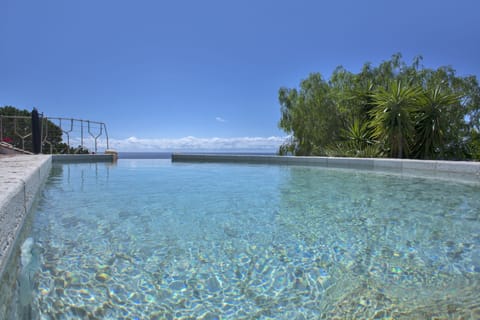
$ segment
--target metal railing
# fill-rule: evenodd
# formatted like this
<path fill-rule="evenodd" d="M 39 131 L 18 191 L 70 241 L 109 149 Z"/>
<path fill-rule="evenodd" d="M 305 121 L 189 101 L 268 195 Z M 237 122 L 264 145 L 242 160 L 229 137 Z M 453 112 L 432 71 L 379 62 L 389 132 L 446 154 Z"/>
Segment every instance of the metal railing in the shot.
<path fill-rule="evenodd" d="M 41 125 L 41 153 L 75 153 L 98 152 L 100 142 L 104 142 L 105 149 L 109 149 L 109 141 L 106 123 L 88 120 L 58 117 L 44 117 L 40 117 Z M 31 117 L 25 116 L 12 116 L 0 115 L 0 141 L 9 143 L 16 147 L 24 150 L 31 151 L 32 147 L 32 134 Z"/>

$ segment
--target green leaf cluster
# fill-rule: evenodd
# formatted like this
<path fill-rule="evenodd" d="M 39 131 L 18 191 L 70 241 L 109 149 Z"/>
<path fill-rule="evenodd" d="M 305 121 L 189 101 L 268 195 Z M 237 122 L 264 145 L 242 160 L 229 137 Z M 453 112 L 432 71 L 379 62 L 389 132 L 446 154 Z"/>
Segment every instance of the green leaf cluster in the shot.
<path fill-rule="evenodd" d="M 12 106 L 0 107 L 0 115 L 9 117 L 14 116 L 19 117 L 15 121 L 10 118 L 3 118 L 1 127 L 3 139 L 7 141 L 17 148 L 23 149 L 28 151 L 32 151 L 31 127 L 31 112 L 27 110 L 22 110 Z M 76 149 L 70 146 L 62 140 L 63 133 L 61 128 L 49 120 L 42 122 L 43 129 L 42 144 L 43 153 L 89 153 L 88 149 L 80 146 Z M 26 117 L 25 119 L 20 117 Z"/>
<path fill-rule="evenodd" d="M 369 63 L 365 64 L 359 73 L 352 73 L 340 66 L 334 71 L 329 80 L 325 80 L 319 73 L 310 74 L 308 78 L 301 81 L 299 88 L 279 88 L 279 100 L 281 108 L 280 128 L 290 135 L 290 139 L 280 147 L 279 154 L 335 156 L 364 157 L 381 157 L 427 159 L 480 159 L 480 88 L 475 76 L 459 77 L 452 67 L 441 67 L 437 69 L 425 68 L 421 63 L 423 57 L 417 56 L 409 66 L 402 59 L 401 54 L 394 54 L 392 58 L 375 67 Z"/>

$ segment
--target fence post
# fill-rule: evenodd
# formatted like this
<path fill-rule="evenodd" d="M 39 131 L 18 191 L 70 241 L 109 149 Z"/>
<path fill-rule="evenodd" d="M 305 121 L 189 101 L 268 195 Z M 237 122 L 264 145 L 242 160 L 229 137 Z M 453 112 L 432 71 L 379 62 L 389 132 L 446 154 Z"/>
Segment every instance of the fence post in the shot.
<path fill-rule="evenodd" d="M 38 111 L 35 107 L 32 111 L 32 141 L 32 145 L 33 153 L 38 155 L 41 151 L 41 129 Z"/>

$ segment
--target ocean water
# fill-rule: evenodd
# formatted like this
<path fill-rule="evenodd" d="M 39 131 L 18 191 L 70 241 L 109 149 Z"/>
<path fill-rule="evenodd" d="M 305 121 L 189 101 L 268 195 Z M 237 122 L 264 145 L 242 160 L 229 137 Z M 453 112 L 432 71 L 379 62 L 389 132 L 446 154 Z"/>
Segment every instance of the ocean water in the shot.
<path fill-rule="evenodd" d="M 36 264 L 28 269 L 31 289 L 30 314 L 35 319 L 307 319 L 384 318 L 404 319 L 421 318 L 480 318 L 480 187 L 468 184 L 311 167 L 217 164 L 179 164 L 164 160 L 125 160 L 116 164 L 83 164 L 55 165 L 33 216 L 33 226 L 28 236 Z"/>
<path fill-rule="evenodd" d="M 170 159 L 173 152 L 119 152 L 119 158 L 122 159 Z M 240 154 L 245 155 L 275 155 L 275 152 L 243 152 L 239 151 L 235 152 L 195 152 L 182 151 L 181 153 L 210 154 L 219 154 L 236 155 Z"/>

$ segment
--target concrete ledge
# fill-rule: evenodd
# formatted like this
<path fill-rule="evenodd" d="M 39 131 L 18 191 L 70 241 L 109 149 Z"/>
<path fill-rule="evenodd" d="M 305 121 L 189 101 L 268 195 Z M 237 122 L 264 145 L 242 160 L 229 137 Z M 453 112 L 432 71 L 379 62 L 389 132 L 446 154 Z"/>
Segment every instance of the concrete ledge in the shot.
<path fill-rule="evenodd" d="M 286 164 L 297 165 L 311 165 L 318 166 L 316 165 L 323 166 L 328 166 L 328 158 L 310 157 L 300 156 L 302 157 L 296 157 L 290 156 L 288 157 L 284 157 L 287 158 L 288 159 Z M 273 157 L 280 158 L 284 158 L 279 156 L 275 156 Z"/>
<path fill-rule="evenodd" d="M 452 172 L 465 173 L 480 176 L 480 163 L 476 162 L 474 163 L 470 162 L 458 161 L 460 162 L 442 161 L 437 161 L 436 164 L 436 169 L 437 171 L 448 172 Z"/>
<path fill-rule="evenodd" d="M 407 159 L 403 160 L 402 158 L 402 169 L 405 170 L 409 169 L 416 170 L 423 170 L 432 171 L 436 170 L 436 165 L 437 161 L 425 160 L 411 160 Z"/>
<path fill-rule="evenodd" d="M 39 155 L 19 155 L 12 157 L 0 158 L 0 263 L 0 275 L 4 272 L 5 265 L 8 260 L 24 221 L 31 208 L 37 194 L 41 186 L 46 180 L 50 172 L 52 161 L 51 156 Z"/>
<path fill-rule="evenodd" d="M 52 156 L 52 161 L 56 163 L 72 163 L 93 162 L 114 162 L 115 158 L 114 154 L 60 154 Z"/>
<path fill-rule="evenodd" d="M 400 159 L 374 159 L 374 169 L 390 169 L 401 170 L 402 168 L 402 160 Z"/>
<path fill-rule="evenodd" d="M 234 163 L 247 163 L 270 164 L 287 164 L 287 163 L 291 157 L 281 157 L 262 155 L 257 155 L 253 156 L 249 155 L 235 155 L 213 154 L 177 154 L 173 153 L 172 156 L 172 162 L 211 162 Z"/>
<path fill-rule="evenodd" d="M 364 158 L 345 158 L 329 157 L 328 160 L 328 167 L 347 168 L 367 169 L 372 170 L 374 169 L 374 159 Z"/>
<path fill-rule="evenodd" d="M 370 170 L 377 172 L 405 175 L 406 176 L 418 176 L 430 178 L 437 178 L 449 180 L 459 180 L 467 182 L 480 183 L 480 162 L 419 160 L 401 159 L 359 158 L 321 157 L 268 156 L 250 155 L 228 155 L 206 154 L 184 154 L 176 153 L 172 155 L 172 162 L 198 162 L 243 163 L 274 164 L 285 165 L 304 165 L 325 167 Z"/>

